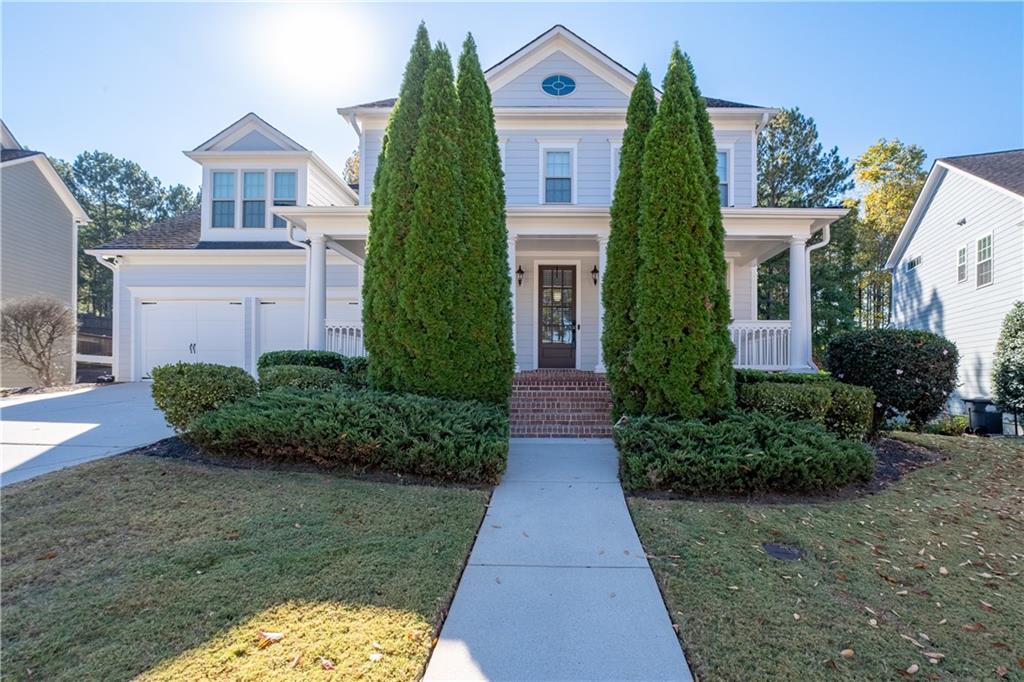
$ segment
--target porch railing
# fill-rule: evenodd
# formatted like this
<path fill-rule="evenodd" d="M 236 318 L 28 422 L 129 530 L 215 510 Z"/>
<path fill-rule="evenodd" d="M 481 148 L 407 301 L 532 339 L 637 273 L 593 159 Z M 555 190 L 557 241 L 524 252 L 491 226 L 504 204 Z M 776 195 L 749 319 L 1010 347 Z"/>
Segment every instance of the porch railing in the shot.
<path fill-rule="evenodd" d="M 326 349 L 347 356 L 366 356 L 362 325 L 327 321 L 325 325 L 326 331 Z"/>
<path fill-rule="evenodd" d="M 788 369 L 790 365 L 790 320 L 752 320 L 750 321 L 734 321 L 729 327 L 732 341 L 736 349 L 733 365 L 738 368 L 748 368 L 768 370 L 781 370 Z"/>

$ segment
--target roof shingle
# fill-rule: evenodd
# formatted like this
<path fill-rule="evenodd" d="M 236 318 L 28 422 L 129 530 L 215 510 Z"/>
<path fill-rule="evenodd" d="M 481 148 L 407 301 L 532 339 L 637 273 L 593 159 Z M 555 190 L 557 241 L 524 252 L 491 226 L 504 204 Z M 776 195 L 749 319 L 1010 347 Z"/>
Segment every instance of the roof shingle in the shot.
<path fill-rule="evenodd" d="M 4 149 L 0 150 L 0 162 L 6 162 L 28 157 L 42 154 L 43 152 L 25 149 Z"/>
<path fill-rule="evenodd" d="M 939 160 L 951 166 L 1022 196 L 1024 196 L 1024 149 L 1017 149 L 1004 151 L 960 156 L 946 157 Z"/>
<path fill-rule="evenodd" d="M 102 250 L 228 250 L 251 249 L 271 250 L 300 248 L 284 240 L 274 241 L 201 241 L 201 210 L 197 208 L 193 210 L 153 224 L 138 231 L 95 248 Z"/>

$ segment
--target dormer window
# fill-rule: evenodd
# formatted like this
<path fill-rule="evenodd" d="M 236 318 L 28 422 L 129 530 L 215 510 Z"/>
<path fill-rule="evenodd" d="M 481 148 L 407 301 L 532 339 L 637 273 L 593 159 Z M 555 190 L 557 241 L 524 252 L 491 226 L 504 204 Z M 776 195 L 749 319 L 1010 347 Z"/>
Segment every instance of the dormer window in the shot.
<path fill-rule="evenodd" d="M 236 184 L 234 172 L 213 172 L 212 177 L 213 190 L 212 195 L 212 228 L 233 228 L 235 224 L 235 208 Z"/>
<path fill-rule="evenodd" d="M 286 206 L 295 206 L 297 197 L 296 173 L 293 171 L 279 171 L 274 173 L 274 189 L 273 204 L 275 207 Z M 286 226 L 286 221 L 275 215 L 273 219 L 273 226 L 276 228 L 282 228 Z"/>
<path fill-rule="evenodd" d="M 242 227 L 247 228 L 265 228 L 266 210 L 265 194 L 266 190 L 265 172 L 243 172 L 243 208 Z"/>

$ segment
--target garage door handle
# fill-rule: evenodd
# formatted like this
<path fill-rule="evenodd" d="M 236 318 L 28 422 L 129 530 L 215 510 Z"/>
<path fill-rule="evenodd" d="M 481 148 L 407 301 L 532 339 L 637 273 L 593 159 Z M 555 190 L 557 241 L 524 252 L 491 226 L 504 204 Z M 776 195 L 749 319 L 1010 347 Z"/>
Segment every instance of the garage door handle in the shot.
<path fill-rule="evenodd" d="M 193 354 L 195 353 L 195 343 L 191 343 L 189 346 L 189 352 Z"/>

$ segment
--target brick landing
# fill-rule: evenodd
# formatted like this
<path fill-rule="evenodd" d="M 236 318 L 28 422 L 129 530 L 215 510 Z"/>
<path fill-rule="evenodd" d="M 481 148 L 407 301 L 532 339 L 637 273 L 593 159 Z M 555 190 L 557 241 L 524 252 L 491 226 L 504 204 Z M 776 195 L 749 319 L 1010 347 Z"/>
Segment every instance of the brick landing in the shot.
<path fill-rule="evenodd" d="M 511 437 L 587 437 L 606 438 L 612 435 L 610 394 L 603 375 L 575 370 L 533 370 L 519 373 L 515 376 L 510 404 Z"/>

